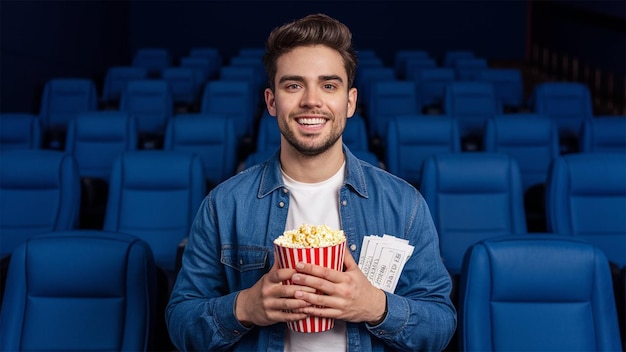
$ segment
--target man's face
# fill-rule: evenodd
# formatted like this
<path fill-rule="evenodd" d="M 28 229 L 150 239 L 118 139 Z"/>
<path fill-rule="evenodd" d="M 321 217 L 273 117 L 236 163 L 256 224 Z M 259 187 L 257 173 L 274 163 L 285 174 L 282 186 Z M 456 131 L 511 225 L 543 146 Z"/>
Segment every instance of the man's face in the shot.
<path fill-rule="evenodd" d="M 305 155 L 317 155 L 324 152 L 341 141 L 341 136 L 344 129 L 347 117 L 354 115 L 357 93 L 355 88 L 348 90 L 347 74 L 341 57 L 337 51 L 321 45 L 316 45 L 297 48 L 281 56 L 277 62 L 277 73 L 275 79 L 275 92 L 268 89 L 264 92 L 268 110 L 272 116 L 276 116 L 279 128 L 283 136 L 283 148 L 290 147 Z"/>

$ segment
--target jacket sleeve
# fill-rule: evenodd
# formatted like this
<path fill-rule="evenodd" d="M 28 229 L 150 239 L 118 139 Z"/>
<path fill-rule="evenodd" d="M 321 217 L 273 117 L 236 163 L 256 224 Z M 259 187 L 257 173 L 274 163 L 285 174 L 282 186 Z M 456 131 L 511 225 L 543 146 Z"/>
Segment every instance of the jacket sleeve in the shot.
<path fill-rule="evenodd" d="M 171 340 L 180 351 L 215 350 L 224 350 L 228 349 L 250 330 L 244 326 L 235 318 L 234 305 L 238 292 L 227 293 L 226 280 L 223 268 L 220 262 L 220 247 L 216 229 L 214 209 L 209 195 L 203 202 L 193 223 L 183 257 L 183 266 L 179 273 L 166 309 L 166 321 Z"/>
<path fill-rule="evenodd" d="M 440 351 L 445 348 L 453 336 L 457 322 L 456 311 L 450 299 L 450 294 L 452 285 L 450 276 L 443 264 L 440 255 L 438 236 L 429 209 L 422 196 L 418 192 L 411 216 L 412 220 L 406 233 L 410 243 L 414 246 L 414 250 L 404 269 L 394 293 L 386 293 L 388 313 L 383 321 L 375 326 L 366 325 L 372 335 L 383 340 L 386 344 L 397 350 L 422 351 Z"/>

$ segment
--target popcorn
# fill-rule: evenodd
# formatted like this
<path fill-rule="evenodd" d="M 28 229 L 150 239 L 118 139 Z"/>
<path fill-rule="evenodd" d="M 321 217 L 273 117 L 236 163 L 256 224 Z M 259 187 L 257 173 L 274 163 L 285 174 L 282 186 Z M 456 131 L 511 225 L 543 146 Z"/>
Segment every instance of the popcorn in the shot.
<path fill-rule="evenodd" d="M 333 246 L 345 241 L 346 239 L 344 232 L 341 230 L 334 230 L 326 225 L 318 225 L 302 224 L 298 229 L 285 231 L 283 234 L 274 240 L 274 244 L 284 247 L 291 248 L 316 248 Z"/>

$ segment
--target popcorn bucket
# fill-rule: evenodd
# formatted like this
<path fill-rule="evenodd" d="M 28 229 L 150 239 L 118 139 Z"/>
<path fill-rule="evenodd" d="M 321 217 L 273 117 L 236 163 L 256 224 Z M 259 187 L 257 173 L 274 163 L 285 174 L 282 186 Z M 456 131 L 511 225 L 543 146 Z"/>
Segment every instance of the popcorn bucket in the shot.
<path fill-rule="evenodd" d="M 280 268 L 295 268 L 297 263 L 302 262 L 318 265 L 333 269 L 339 271 L 343 271 L 343 266 L 345 250 L 345 241 L 335 245 L 326 247 L 308 248 L 289 248 L 274 244 L 277 262 Z M 293 331 L 310 333 L 326 331 L 332 329 L 334 325 L 334 319 L 330 318 L 316 317 L 310 316 L 300 321 L 287 322 L 288 327 Z M 282 283 L 288 286 L 292 284 L 291 280 L 287 280 Z"/>

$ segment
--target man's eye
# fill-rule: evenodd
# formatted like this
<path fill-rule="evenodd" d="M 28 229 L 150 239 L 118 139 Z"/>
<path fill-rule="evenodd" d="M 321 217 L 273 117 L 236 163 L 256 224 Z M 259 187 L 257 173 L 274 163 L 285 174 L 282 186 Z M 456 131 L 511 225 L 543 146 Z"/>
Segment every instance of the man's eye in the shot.
<path fill-rule="evenodd" d="M 286 88 L 291 90 L 300 88 L 300 85 L 298 84 L 292 83 L 294 84 L 290 84 L 286 86 Z"/>
<path fill-rule="evenodd" d="M 330 90 L 334 90 L 335 88 L 335 86 L 331 84 L 325 84 L 324 87 L 325 89 Z"/>

